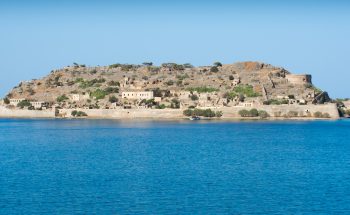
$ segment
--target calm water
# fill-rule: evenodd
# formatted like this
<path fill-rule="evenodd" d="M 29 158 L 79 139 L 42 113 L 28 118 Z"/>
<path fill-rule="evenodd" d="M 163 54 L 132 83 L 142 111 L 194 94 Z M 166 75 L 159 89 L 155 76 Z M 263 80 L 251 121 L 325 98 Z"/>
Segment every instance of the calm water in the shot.
<path fill-rule="evenodd" d="M 350 121 L 312 122 L 151 122 L 126 122 L 106 120 L 15 120 L 0 119 L 0 214 L 350 214 Z"/>

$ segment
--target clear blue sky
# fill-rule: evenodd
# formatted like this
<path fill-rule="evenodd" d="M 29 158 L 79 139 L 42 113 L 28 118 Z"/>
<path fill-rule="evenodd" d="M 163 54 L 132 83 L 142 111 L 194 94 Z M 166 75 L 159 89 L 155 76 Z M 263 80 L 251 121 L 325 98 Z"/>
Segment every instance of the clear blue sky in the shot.
<path fill-rule="evenodd" d="M 228 1 L 218 0 L 212 1 L 198 0 L 156 1 L 124 0 L 126 1 L 88 0 L 32 1 L 0 0 L 0 98 L 21 81 L 42 77 L 52 70 L 76 62 L 89 65 L 108 65 L 114 63 L 141 63 L 145 61 L 151 61 L 157 64 L 164 62 L 191 63 L 195 65 L 208 65 L 215 61 L 230 63 L 238 61 L 260 61 L 283 67 L 295 73 L 311 73 L 315 84 L 321 88 L 328 91 L 332 97 L 350 97 L 349 85 L 350 75 L 350 4 L 346 1 L 298 0 L 288 1 L 260 0 Z"/>

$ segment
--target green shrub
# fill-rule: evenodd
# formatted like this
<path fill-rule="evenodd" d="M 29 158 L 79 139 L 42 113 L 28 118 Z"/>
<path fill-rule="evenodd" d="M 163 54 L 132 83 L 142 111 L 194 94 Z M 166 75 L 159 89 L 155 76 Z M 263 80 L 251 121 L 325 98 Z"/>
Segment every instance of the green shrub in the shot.
<path fill-rule="evenodd" d="M 62 95 L 56 98 L 57 103 L 58 102 L 62 102 L 69 99 L 65 94 Z"/>
<path fill-rule="evenodd" d="M 85 112 L 74 110 L 71 112 L 71 115 L 74 117 L 83 117 L 88 116 Z"/>
<path fill-rule="evenodd" d="M 258 112 L 258 110 L 254 108 L 255 109 L 248 110 L 244 110 L 246 109 L 241 110 L 238 112 L 241 117 L 259 117 L 263 119 L 270 117 L 270 116 L 267 112 L 263 110 L 259 110 Z"/>
<path fill-rule="evenodd" d="M 119 101 L 119 99 L 115 96 L 110 96 L 109 99 L 110 104 L 111 103 L 115 103 Z"/>
<path fill-rule="evenodd" d="M 189 78 L 189 75 L 187 74 L 183 74 L 185 75 L 180 75 L 176 76 L 179 80 L 183 80 Z"/>
<path fill-rule="evenodd" d="M 99 78 L 101 79 L 84 80 L 79 79 L 79 83 L 80 83 L 79 87 L 84 89 L 87 88 L 95 86 L 93 85 L 97 86 L 97 84 L 104 83 L 106 80 L 103 78 Z"/>
<path fill-rule="evenodd" d="M 269 99 L 271 100 L 264 101 L 263 104 L 266 105 L 276 105 L 289 104 L 289 101 L 285 99 L 280 100 L 274 99 Z"/>
<path fill-rule="evenodd" d="M 186 63 L 182 65 L 186 68 L 193 68 L 194 66 L 193 65 L 189 63 Z"/>
<path fill-rule="evenodd" d="M 260 110 L 258 114 L 260 118 L 264 119 L 270 117 L 270 116 L 266 111 L 262 110 Z"/>
<path fill-rule="evenodd" d="M 163 63 L 162 66 L 163 67 L 174 70 L 183 70 L 185 69 L 184 65 L 180 65 L 175 63 Z"/>
<path fill-rule="evenodd" d="M 183 114 L 186 116 L 200 116 L 212 118 L 215 117 L 220 117 L 224 114 L 220 111 L 215 111 L 217 112 L 210 110 L 212 109 L 204 109 L 206 110 L 200 109 L 187 109 L 183 111 Z"/>
<path fill-rule="evenodd" d="M 92 92 L 90 96 L 97 99 L 97 100 L 104 99 L 105 97 L 108 93 L 103 90 L 99 89 L 95 90 L 94 92 Z"/>
<path fill-rule="evenodd" d="M 241 117 L 250 117 L 250 111 L 244 109 L 242 110 L 241 110 L 238 112 Z"/>
<path fill-rule="evenodd" d="M 162 105 L 156 105 L 156 109 L 165 109 L 166 108 L 165 104 L 160 104 Z"/>
<path fill-rule="evenodd" d="M 97 72 L 97 70 L 95 69 L 92 70 L 88 73 L 92 74 L 96 74 Z"/>
<path fill-rule="evenodd" d="M 164 83 L 168 86 L 170 86 L 174 85 L 174 81 L 172 80 L 170 80 Z"/>
<path fill-rule="evenodd" d="M 31 103 L 27 100 L 24 100 L 20 102 L 17 104 L 17 107 L 24 109 L 22 108 L 26 107 L 31 107 Z"/>
<path fill-rule="evenodd" d="M 298 117 L 298 112 L 296 111 L 290 111 L 287 113 L 287 117 Z"/>
<path fill-rule="evenodd" d="M 215 73 L 219 72 L 219 70 L 217 66 L 214 66 L 210 68 L 210 72 Z"/>
<path fill-rule="evenodd" d="M 162 92 L 163 91 L 158 88 L 154 89 L 153 88 L 153 93 L 154 97 L 162 97 L 163 96 Z"/>
<path fill-rule="evenodd" d="M 248 112 L 250 112 L 250 116 L 253 117 L 258 117 L 259 115 L 259 114 L 258 110 L 254 108 L 255 109 L 252 109 Z"/>
<path fill-rule="evenodd" d="M 328 113 L 324 113 L 317 111 L 319 112 L 315 112 L 314 115 L 315 118 L 330 118 L 330 114 Z"/>
<path fill-rule="evenodd" d="M 191 87 L 186 89 L 188 91 L 189 91 L 201 93 L 207 93 L 216 92 L 220 90 L 215 88 L 209 87 Z"/>
<path fill-rule="evenodd" d="M 135 68 L 134 65 L 128 64 L 123 64 L 121 65 L 120 66 L 122 71 L 129 71 Z"/>
<path fill-rule="evenodd" d="M 3 101 L 5 102 L 3 103 L 7 105 L 10 104 L 10 101 L 6 96 Z"/>
<path fill-rule="evenodd" d="M 108 67 L 110 68 L 117 68 L 121 66 L 121 64 L 117 63 L 118 64 L 113 64 Z"/>
<path fill-rule="evenodd" d="M 187 109 L 183 111 L 183 114 L 186 116 L 192 116 L 193 114 L 193 110 L 191 109 Z"/>
<path fill-rule="evenodd" d="M 260 94 L 254 91 L 253 86 L 249 85 L 239 85 L 235 87 L 233 91 L 237 93 L 238 94 L 242 94 L 248 97 L 256 97 L 260 96 Z"/>
<path fill-rule="evenodd" d="M 215 113 L 215 117 L 219 117 L 218 118 L 223 116 L 223 112 L 221 111 L 216 111 Z"/>
<path fill-rule="evenodd" d="M 199 99 L 197 95 L 194 94 L 190 96 L 191 100 L 194 101 L 198 100 Z"/>
<path fill-rule="evenodd" d="M 170 108 L 177 109 L 181 108 L 180 107 L 180 101 L 177 99 L 175 98 L 171 100 L 171 103 Z"/>
<path fill-rule="evenodd" d="M 120 83 L 117 81 L 110 81 L 106 84 L 109 86 L 120 86 Z"/>
<path fill-rule="evenodd" d="M 233 92 L 227 92 L 222 96 L 225 98 L 232 101 L 233 100 L 238 96 L 237 93 L 232 91 Z"/>
<path fill-rule="evenodd" d="M 323 113 L 322 116 L 322 118 L 331 118 L 329 113 Z"/>
<path fill-rule="evenodd" d="M 106 87 L 104 91 L 108 94 L 115 93 L 119 93 L 119 88 L 111 87 L 107 87 L 107 89 Z"/>

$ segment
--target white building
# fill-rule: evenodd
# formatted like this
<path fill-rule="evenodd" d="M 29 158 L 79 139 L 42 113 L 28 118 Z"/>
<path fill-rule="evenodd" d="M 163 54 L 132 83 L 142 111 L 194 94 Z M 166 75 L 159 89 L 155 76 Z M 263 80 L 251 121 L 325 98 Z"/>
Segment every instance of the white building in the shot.
<path fill-rule="evenodd" d="M 244 107 L 248 108 L 249 107 L 253 107 L 254 106 L 253 102 L 241 102 L 236 106 L 240 107 Z"/>
<path fill-rule="evenodd" d="M 49 105 L 47 104 L 49 103 L 40 101 L 36 101 L 34 102 L 30 102 L 30 103 L 35 109 L 44 108 L 42 107 L 46 107 Z"/>
<path fill-rule="evenodd" d="M 77 102 L 82 100 L 86 100 L 89 99 L 89 95 L 87 94 L 83 95 L 77 94 L 70 94 L 69 96 L 72 101 L 77 101 Z"/>
<path fill-rule="evenodd" d="M 148 91 L 144 92 L 123 92 L 122 94 L 122 98 L 127 99 L 135 99 L 139 100 L 146 99 L 152 99 L 154 98 L 153 93 L 153 91 Z"/>

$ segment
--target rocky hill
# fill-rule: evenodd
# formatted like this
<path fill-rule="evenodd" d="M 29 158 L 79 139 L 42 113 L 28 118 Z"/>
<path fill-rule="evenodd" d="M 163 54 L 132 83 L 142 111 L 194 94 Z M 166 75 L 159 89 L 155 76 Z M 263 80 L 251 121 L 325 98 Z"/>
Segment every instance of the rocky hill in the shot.
<path fill-rule="evenodd" d="M 89 67 L 77 64 L 53 71 L 47 76 L 41 79 L 22 82 L 8 93 L 6 101 L 17 99 L 47 103 L 50 106 L 66 108 L 83 108 L 98 109 L 102 108 L 109 109 L 123 107 L 133 108 L 146 106 L 156 108 L 203 107 L 237 106 L 252 103 L 269 105 L 270 104 L 308 104 L 329 102 L 329 96 L 312 85 L 311 75 L 294 75 L 282 68 L 258 62 L 243 62 L 225 65 L 217 62 L 212 66 L 193 67 L 189 64 L 180 65 L 173 63 L 166 63 L 159 66 L 153 66 L 151 62 L 140 65 L 114 64 L 109 66 L 95 67 Z M 136 96 L 130 97 L 131 93 L 140 93 Z M 142 94 L 142 92 L 152 92 L 152 94 Z"/>

